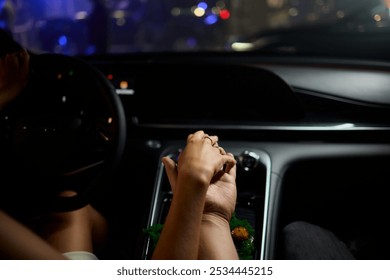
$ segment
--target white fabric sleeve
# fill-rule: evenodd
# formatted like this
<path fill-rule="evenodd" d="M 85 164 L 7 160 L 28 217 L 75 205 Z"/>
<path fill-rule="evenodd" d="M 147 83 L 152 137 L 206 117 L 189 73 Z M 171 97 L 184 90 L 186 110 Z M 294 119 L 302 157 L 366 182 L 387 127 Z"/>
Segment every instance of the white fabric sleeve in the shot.
<path fill-rule="evenodd" d="M 92 253 L 87 251 L 73 251 L 69 252 L 66 252 L 62 254 L 69 259 L 74 260 L 98 260 L 98 259 L 95 254 Z"/>

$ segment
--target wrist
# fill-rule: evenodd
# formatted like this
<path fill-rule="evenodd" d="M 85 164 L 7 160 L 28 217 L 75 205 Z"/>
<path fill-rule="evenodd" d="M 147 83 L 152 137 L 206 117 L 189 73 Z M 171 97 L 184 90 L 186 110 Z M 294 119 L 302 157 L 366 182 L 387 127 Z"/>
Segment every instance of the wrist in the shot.
<path fill-rule="evenodd" d="M 230 217 L 225 216 L 218 213 L 204 213 L 202 216 L 202 223 L 214 225 L 220 227 L 229 227 L 230 230 Z"/>

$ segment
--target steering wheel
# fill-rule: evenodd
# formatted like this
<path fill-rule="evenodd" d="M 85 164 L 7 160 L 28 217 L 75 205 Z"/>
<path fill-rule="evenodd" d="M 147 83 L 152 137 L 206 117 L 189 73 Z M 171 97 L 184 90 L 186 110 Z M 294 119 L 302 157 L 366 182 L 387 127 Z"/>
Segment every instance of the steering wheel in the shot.
<path fill-rule="evenodd" d="M 27 87 L 2 116 L 2 126 L 5 131 L 2 141 L 7 144 L 1 146 L 3 157 L 0 165 L 2 177 L 7 179 L 1 184 L 0 189 L 3 193 L 3 204 L 12 211 L 67 211 L 77 209 L 87 204 L 97 192 L 103 190 L 120 161 L 126 143 L 126 119 L 122 104 L 113 86 L 100 71 L 82 59 L 59 54 L 31 54 L 30 63 L 30 77 Z M 65 190 L 75 191 L 76 196 L 66 197 L 58 195 Z"/>

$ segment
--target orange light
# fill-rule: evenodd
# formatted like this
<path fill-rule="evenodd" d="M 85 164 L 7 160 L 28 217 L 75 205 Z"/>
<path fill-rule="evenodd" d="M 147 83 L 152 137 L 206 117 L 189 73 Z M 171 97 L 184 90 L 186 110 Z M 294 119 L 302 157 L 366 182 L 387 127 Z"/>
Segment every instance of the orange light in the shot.
<path fill-rule="evenodd" d="M 119 86 L 120 86 L 121 89 L 127 89 L 128 87 L 128 82 L 126 81 L 121 81 Z"/>

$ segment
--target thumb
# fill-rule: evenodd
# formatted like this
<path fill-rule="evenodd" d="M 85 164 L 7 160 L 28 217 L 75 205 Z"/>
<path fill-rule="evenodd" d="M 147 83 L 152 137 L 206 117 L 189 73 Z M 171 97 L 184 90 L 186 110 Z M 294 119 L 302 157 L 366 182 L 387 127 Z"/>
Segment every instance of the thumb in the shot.
<path fill-rule="evenodd" d="M 167 175 L 171 188 L 172 192 L 174 193 L 177 176 L 177 173 L 176 164 L 174 160 L 167 156 L 166 156 L 162 158 L 162 161 L 164 165 L 165 171 Z"/>

